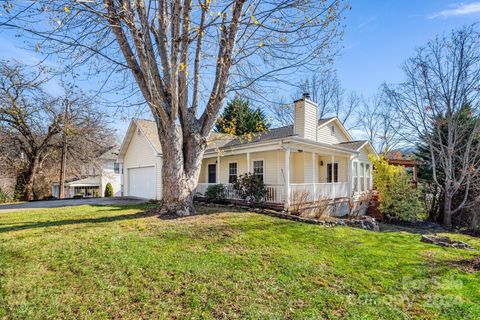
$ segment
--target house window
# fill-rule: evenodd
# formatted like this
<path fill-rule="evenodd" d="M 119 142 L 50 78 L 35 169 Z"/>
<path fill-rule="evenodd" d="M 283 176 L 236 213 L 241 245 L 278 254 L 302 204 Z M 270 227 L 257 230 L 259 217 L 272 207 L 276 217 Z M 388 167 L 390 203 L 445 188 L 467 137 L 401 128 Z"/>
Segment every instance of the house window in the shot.
<path fill-rule="evenodd" d="M 230 162 L 229 165 L 229 178 L 228 182 L 231 183 L 235 183 L 237 180 L 238 167 L 237 162 Z"/>
<path fill-rule="evenodd" d="M 338 163 L 334 163 L 333 166 L 333 173 L 332 170 L 332 163 L 328 163 L 327 166 L 327 182 L 330 183 L 334 182 L 338 182 Z"/>
<path fill-rule="evenodd" d="M 335 135 L 335 127 L 333 126 L 330 127 L 331 135 Z"/>
<path fill-rule="evenodd" d="M 261 181 L 264 181 L 264 164 L 263 160 L 256 160 L 254 161 L 253 162 L 253 172 L 254 176 L 258 177 Z"/>
<path fill-rule="evenodd" d="M 360 163 L 360 191 L 365 191 L 365 176 L 364 163 Z"/>
<path fill-rule="evenodd" d="M 358 162 L 353 162 L 353 188 L 354 192 L 358 192 Z"/>
<path fill-rule="evenodd" d="M 366 170 L 366 190 L 370 190 L 371 186 L 371 179 L 370 164 L 366 164 L 365 166 Z"/>
<path fill-rule="evenodd" d="M 216 183 L 216 173 L 217 165 L 215 164 L 208 164 L 208 183 Z"/>
<path fill-rule="evenodd" d="M 115 174 L 119 174 L 120 172 L 120 167 L 119 163 L 115 162 L 114 163 L 114 172 Z"/>

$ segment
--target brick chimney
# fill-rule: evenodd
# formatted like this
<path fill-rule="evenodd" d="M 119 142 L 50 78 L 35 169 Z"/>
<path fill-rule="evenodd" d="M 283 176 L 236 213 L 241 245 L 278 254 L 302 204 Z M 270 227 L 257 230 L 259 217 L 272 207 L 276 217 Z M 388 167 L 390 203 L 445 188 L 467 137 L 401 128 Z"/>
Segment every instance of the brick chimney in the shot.
<path fill-rule="evenodd" d="M 310 100 L 310 93 L 304 93 L 301 99 L 294 101 L 294 133 L 301 137 L 306 139 L 310 139 L 316 141 L 317 137 L 317 104 Z"/>

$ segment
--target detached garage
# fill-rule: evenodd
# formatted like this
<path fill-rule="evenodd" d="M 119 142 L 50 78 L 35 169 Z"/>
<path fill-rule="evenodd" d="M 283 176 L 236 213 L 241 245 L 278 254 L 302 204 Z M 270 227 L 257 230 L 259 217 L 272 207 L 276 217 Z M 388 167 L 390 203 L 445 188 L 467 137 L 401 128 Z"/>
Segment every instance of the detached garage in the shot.
<path fill-rule="evenodd" d="M 141 119 L 134 119 L 130 124 L 129 128 L 123 142 L 120 150 L 118 159 L 123 168 L 122 179 L 122 185 L 123 195 L 158 200 L 162 200 L 162 176 L 161 172 L 162 168 L 162 154 L 157 132 L 155 122 Z"/>

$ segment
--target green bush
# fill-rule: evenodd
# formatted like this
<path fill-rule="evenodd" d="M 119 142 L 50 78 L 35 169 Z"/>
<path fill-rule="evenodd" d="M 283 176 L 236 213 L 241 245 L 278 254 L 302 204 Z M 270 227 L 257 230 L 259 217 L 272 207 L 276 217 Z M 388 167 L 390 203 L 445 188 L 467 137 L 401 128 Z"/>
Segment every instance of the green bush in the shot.
<path fill-rule="evenodd" d="M 5 191 L 0 188 L 0 203 L 6 203 L 9 199 L 9 197 L 6 191 Z"/>
<path fill-rule="evenodd" d="M 113 197 L 114 193 L 113 195 L 113 187 L 111 183 L 109 182 L 108 182 L 105 188 L 104 196 L 107 197 Z"/>
<path fill-rule="evenodd" d="M 265 186 L 263 180 L 251 173 L 247 173 L 240 176 L 234 184 L 233 187 L 238 193 L 241 198 L 253 204 L 257 204 L 263 201 L 265 196 L 265 191 L 266 193 Z"/>
<path fill-rule="evenodd" d="M 211 202 L 223 202 L 225 199 L 225 189 L 224 185 L 220 184 L 214 184 L 216 185 L 209 186 L 206 191 L 205 193 L 205 197 L 206 201 Z"/>
<path fill-rule="evenodd" d="M 399 166 L 390 165 L 384 158 L 376 159 L 372 157 L 371 160 L 374 166 L 373 177 L 375 186 L 379 194 L 379 208 L 388 220 L 403 221 L 417 221 L 426 218 L 426 214 L 423 201 L 421 199 L 421 190 L 412 186 L 411 177 L 405 171 L 403 167 Z"/>

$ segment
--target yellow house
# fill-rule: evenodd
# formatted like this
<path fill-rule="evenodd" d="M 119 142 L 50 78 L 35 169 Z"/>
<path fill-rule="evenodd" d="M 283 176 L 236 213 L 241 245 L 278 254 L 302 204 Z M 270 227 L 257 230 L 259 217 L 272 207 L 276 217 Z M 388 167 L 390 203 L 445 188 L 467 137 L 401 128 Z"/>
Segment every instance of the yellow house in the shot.
<path fill-rule="evenodd" d="M 347 199 L 368 191 L 372 188 L 371 165 L 367 155 L 375 152 L 369 142 L 354 140 L 336 117 L 317 120 L 317 106 L 306 93 L 302 98 L 294 102 L 294 123 L 289 126 L 272 129 L 268 132 L 254 136 L 250 139 L 217 134 L 212 134 L 209 146 L 205 152 L 196 193 L 202 196 L 210 185 L 225 184 L 228 198 L 237 198 L 231 184 L 242 174 L 250 172 L 260 177 L 266 185 L 266 202 L 284 205 L 287 209 L 300 193 L 307 194 L 309 200 L 330 199 Z M 156 199 L 162 198 L 161 175 L 161 149 L 154 122 L 146 120 L 133 120 L 120 150 L 119 161 L 123 163 L 123 194 Z"/>

